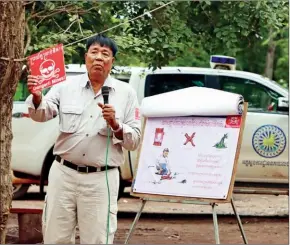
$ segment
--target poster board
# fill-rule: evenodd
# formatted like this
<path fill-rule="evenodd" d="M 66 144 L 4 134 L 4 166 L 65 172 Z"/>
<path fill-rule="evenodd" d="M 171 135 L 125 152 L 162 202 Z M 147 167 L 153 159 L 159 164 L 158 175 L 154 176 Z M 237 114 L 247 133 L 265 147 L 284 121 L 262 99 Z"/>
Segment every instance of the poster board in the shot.
<path fill-rule="evenodd" d="M 45 49 L 28 57 L 29 67 L 32 75 L 36 76 L 38 84 L 32 88 L 33 92 L 40 91 L 44 89 L 65 81 L 66 79 L 65 65 L 64 54 L 64 49 L 63 44 L 59 44 L 49 48 Z"/>
<path fill-rule="evenodd" d="M 214 203 L 225 203 L 230 202 L 232 195 L 240 150 L 247 111 L 248 104 L 244 102 L 244 109 L 242 115 L 218 116 L 200 116 L 145 118 L 143 126 L 141 143 L 137 157 L 137 165 L 131 189 L 131 195 L 136 197 L 154 199 L 162 199 L 180 201 L 188 200 L 191 201 L 202 201 Z M 164 149 L 167 154 L 167 159 L 165 162 L 163 153 Z M 163 165 L 169 165 L 169 168 Z"/>

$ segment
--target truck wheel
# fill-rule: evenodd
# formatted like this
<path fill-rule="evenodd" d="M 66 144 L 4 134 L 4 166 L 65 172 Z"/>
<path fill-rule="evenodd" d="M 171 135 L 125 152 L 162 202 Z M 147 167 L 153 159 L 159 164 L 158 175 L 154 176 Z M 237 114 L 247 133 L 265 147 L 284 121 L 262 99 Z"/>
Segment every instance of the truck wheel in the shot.
<path fill-rule="evenodd" d="M 24 197 L 28 190 L 30 186 L 29 184 L 13 184 L 13 200 L 16 200 L 21 198 Z"/>

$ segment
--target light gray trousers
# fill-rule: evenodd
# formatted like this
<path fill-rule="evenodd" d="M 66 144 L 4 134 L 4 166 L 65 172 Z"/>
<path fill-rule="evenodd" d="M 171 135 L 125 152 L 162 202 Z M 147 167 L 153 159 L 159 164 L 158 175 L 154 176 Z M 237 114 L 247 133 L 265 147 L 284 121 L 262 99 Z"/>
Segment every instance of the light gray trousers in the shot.
<path fill-rule="evenodd" d="M 107 228 L 108 200 L 108 195 L 106 177 L 106 171 L 91 173 L 80 173 L 63 165 L 55 160 L 49 172 L 48 188 L 44 206 L 42 221 L 44 222 L 42 228 L 44 240 L 44 244 L 64 244 L 75 243 L 75 233 L 77 224 L 80 232 L 80 244 L 106 244 Z M 113 245 L 114 235 L 117 229 L 117 210 L 118 212 L 117 200 L 119 185 L 119 172 L 117 168 L 108 170 L 108 176 L 110 192 L 110 199 L 109 236 L 108 243 Z"/>

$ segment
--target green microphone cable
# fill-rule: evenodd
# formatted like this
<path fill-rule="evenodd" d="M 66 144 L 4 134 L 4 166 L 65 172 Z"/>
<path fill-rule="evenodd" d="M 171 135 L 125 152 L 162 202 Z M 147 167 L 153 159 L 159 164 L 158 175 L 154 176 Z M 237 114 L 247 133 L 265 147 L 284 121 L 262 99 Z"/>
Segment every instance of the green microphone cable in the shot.
<path fill-rule="evenodd" d="M 108 170 L 107 172 L 108 164 L 109 147 L 110 141 L 110 129 L 111 128 L 107 127 L 107 139 L 106 156 L 105 164 L 106 168 L 106 179 L 108 194 L 108 205 L 107 222 L 107 229 L 106 240 L 106 244 L 108 244 L 109 233 L 110 223 L 110 192 L 108 176 Z"/>
<path fill-rule="evenodd" d="M 108 195 L 108 206 L 107 221 L 106 244 L 108 244 L 109 235 L 110 227 L 110 210 L 111 202 L 110 197 L 111 199 L 110 192 L 109 182 L 108 173 L 108 157 L 109 153 L 110 137 L 110 127 L 107 121 L 107 140 L 105 165 L 106 179 Z M 101 90 L 101 92 L 103 96 L 104 101 L 104 105 L 107 104 L 108 104 L 109 98 L 109 90 L 110 90 L 108 86 L 103 86 Z"/>

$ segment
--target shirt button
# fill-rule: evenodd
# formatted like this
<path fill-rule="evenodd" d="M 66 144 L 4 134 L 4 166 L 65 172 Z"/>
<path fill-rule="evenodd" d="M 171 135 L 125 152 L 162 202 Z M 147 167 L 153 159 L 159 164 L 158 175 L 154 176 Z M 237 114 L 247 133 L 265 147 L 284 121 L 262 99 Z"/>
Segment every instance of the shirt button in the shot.
<path fill-rule="evenodd" d="M 91 118 L 93 118 L 92 114 L 90 117 Z"/>
<path fill-rule="evenodd" d="M 85 156 L 85 154 L 82 155 Z"/>
<path fill-rule="evenodd" d="M 89 135 L 90 134 L 86 134 L 87 138 Z"/>

